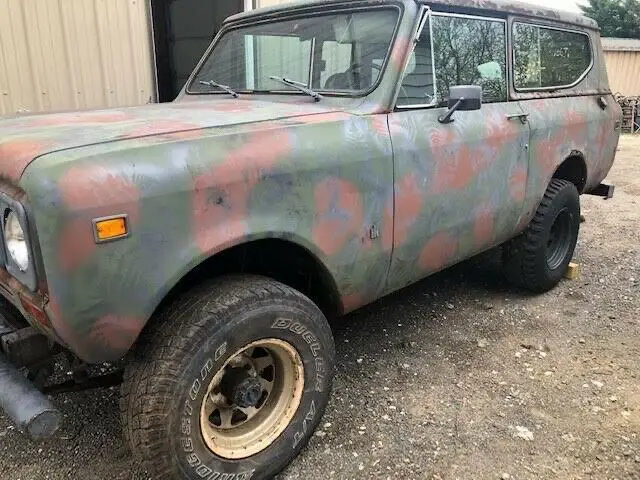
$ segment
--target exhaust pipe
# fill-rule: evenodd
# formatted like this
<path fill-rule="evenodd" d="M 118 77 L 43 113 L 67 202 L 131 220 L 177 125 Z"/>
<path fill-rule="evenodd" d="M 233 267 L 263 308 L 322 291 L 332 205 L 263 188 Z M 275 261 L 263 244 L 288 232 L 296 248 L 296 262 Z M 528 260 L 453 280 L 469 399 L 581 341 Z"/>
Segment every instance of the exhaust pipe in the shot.
<path fill-rule="evenodd" d="M 60 426 L 61 414 L 51 403 L 46 396 L 42 393 L 12 364 L 0 352 L 0 407 L 22 432 L 26 433 L 32 440 L 41 440 L 52 436 Z"/>

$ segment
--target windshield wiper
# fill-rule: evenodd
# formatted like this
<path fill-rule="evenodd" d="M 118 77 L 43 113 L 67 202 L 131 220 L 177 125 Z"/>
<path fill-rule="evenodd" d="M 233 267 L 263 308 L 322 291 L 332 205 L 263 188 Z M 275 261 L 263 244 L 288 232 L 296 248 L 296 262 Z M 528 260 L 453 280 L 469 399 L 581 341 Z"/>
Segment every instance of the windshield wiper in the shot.
<path fill-rule="evenodd" d="M 228 86 L 218 83 L 212 80 L 204 81 L 205 80 L 200 80 L 199 82 L 200 84 L 212 87 L 218 88 L 225 91 L 226 92 L 231 95 L 235 98 L 239 98 L 239 94 L 232 89 Z"/>
<path fill-rule="evenodd" d="M 322 97 L 320 94 L 309 88 L 305 84 L 286 78 L 287 77 L 270 76 L 269 78 L 271 79 L 292 87 L 314 98 L 317 103 Z"/>

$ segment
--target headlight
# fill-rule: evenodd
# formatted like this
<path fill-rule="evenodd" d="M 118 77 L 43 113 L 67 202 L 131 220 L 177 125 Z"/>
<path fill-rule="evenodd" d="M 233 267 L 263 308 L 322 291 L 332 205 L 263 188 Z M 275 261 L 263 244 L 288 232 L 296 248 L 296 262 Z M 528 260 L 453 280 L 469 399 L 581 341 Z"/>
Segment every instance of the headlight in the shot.
<path fill-rule="evenodd" d="M 23 228 L 16 213 L 10 210 L 5 219 L 4 228 L 5 241 L 7 250 L 11 258 L 20 271 L 24 272 L 28 269 L 29 263 L 29 252 Z"/>

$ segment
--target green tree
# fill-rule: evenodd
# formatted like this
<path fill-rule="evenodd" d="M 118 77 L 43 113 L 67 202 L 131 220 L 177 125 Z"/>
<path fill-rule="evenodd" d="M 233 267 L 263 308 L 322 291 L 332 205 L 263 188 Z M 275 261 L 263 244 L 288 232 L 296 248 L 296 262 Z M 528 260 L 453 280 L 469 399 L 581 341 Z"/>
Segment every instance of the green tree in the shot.
<path fill-rule="evenodd" d="M 607 37 L 634 38 L 640 38 L 640 0 L 588 0 L 588 5 L 579 5 L 585 15 L 594 19 L 600 27 L 602 36 Z"/>

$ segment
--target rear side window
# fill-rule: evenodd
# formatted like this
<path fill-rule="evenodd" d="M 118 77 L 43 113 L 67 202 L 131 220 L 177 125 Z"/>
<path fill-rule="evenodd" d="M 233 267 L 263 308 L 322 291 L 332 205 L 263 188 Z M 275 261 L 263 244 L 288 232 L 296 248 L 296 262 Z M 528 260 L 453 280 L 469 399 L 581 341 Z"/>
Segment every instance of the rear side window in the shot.
<path fill-rule="evenodd" d="M 526 90 L 564 88 L 572 86 L 578 82 L 588 71 L 592 63 L 592 53 L 589 38 L 586 34 L 575 32 L 515 22 L 513 26 L 514 84 L 517 90 Z"/>

